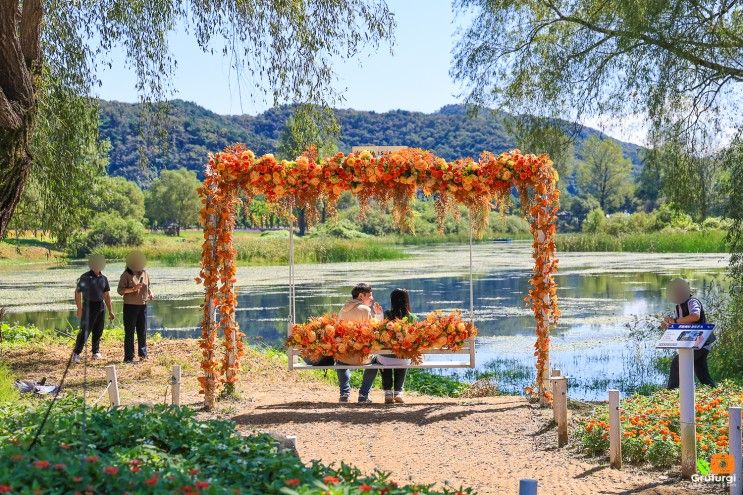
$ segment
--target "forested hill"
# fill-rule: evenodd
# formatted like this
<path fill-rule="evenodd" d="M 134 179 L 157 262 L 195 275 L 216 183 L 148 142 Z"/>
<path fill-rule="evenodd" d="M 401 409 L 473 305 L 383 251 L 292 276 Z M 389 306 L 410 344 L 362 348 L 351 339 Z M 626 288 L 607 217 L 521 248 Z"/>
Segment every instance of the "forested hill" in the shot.
<path fill-rule="evenodd" d="M 167 119 L 142 112 L 140 104 L 100 101 L 101 138 L 111 142 L 109 174 L 120 175 L 145 185 L 155 178 L 158 170 L 184 167 L 201 172 L 208 154 L 238 142 L 244 143 L 258 154 L 273 152 L 291 110 L 288 106 L 271 109 L 258 115 L 225 116 L 216 114 L 190 102 L 175 100 L 170 102 L 166 110 Z M 466 115 L 464 107 L 457 105 L 448 105 L 432 114 L 399 110 L 382 113 L 342 109 L 336 111 L 342 128 L 340 147 L 343 152 L 356 145 L 405 145 L 429 149 L 447 159 L 479 155 L 482 150 L 497 152 L 513 148 L 515 144 L 505 131 L 499 117 L 491 112 L 481 112 L 479 116 L 472 118 Z M 626 156 L 632 160 L 637 171 L 639 163 L 638 146 L 628 143 L 621 143 Z M 579 142 L 594 134 L 605 136 L 598 131 L 586 128 L 578 136 Z M 148 169 L 142 170 L 140 153 L 144 150 L 148 159 Z M 151 126 L 156 117 L 165 124 L 166 133 L 156 132 L 164 126 Z M 165 134 L 157 138 L 150 138 L 145 144 L 143 136 L 154 136 Z M 575 150 L 580 156 L 580 145 Z"/>

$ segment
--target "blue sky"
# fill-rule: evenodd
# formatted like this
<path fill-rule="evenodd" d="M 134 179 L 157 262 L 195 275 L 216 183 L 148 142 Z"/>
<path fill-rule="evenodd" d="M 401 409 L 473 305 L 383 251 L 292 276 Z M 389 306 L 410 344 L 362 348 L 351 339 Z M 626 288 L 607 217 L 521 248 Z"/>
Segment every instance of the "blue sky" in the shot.
<path fill-rule="evenodd" d="M 389 0 L 388 4 L 396 16 L 397 26 L 392 56 L 387 45 L 375 53 L 367 52 L 349 62 L 337 64 L 338 89 L 346 88 L 344 107 L 366 110 L 385 111 L 393 109 L 401 109 L 431 112 L 446 104 L 457 102 L 458 87 L 449 76 L 456 28 L 450 0 Z M 204 54 L 198 47 L 195 41 L 181 30 L 171 36 L 171 46 L 179 65 L 173 79 L 174 97 L 195 102 L 219 114 L 259 113 L 268 107 L 263 101 L 252 101 L 243 81 L 241 98 L 238 89 L 235 71 L 230 69 L 229 60 L 220 53 Z M 95 92 L 104 99 L 133 102 L 138 100 L 134 87 L 135 77 L 122 63 L 114 64 L 114 68 L 101 74 L 102 86 Z M 115 61 L 124 59 L 123 54 L 114 52 L 111 57 Z M 461 15 L 456 22 L 462 23 Z"/>
<path fill-rule="evenodd" d="M 449 75 L 452 59 L 452 51 L 458 37 L 457 31 L 467 24 L 467 14 L 452 12 L 450 0 L 388 0 L 388 5 L 395 14 L 397 25 L 392 55 L 387 44 L 376 52 L 368 51 L 349 61 L 338 63 L 336 89 L 343 90 L 345 101 L 340 107 L 381 112 L 400 109 L 430 113 L 447 104 L 461 102 L 462 87 L 453 81 Z M 269 104 L 265 98 L 251 98 L 249 83 L 244 80 L 238 86 L 236 72 L 230 68 L 230 59 L 222 56 L 221 47 L 216 47 L 213 55 L 202 52 L 193 39 L 181 29 L 170 36 L 171 49 L 179 65 L 172 79 L 173 93 L 172 97 L 194 102 L 219 114 L 257 114 L 267 109 Z M 133 73 L 123 63 L 123 53 L 114 51 L 111 55 L 114 68 L 100 74 L 102 86 L 96 90 L 96 95 L 104 99 L 131 102 L 138 101 Z M 599 129 L 621 140 L 643 144 L 647 129 L 644 116 L 636 115 L 621 120 L 594 118 L 583 120 L 584 124 Z"/>

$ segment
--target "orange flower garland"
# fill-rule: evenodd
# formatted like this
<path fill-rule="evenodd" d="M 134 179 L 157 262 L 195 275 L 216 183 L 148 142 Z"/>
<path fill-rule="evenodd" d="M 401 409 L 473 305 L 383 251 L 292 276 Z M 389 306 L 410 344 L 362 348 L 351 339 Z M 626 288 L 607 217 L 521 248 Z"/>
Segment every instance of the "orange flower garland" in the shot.
<path fill-rule="evenodd" d="M 291 334 L 286 341 L 287 346 L 300 349 L 300 354 L 309 360 L 315 360 L 324 356 L 334 357 L 351 354 L 359 358 L 366 358 L 372 353 L 385 349 L 392 350 L 397 357 L 410 359 L 415 363 L 421 363 L 423 350 L 444 349 L 456 350 L 461 349 L 465 342 L 476 335 L 477 331 L 474 325 L 463 320 L 460 312 L 456 310 L 446 315 L 438 310 L 429 314 L 423 321 L 409 322 L 403 320 L 358 322 L 340 321 L 334 313 L 315 318 L 306 323 L 293 325 Z"/>
<path fill-rule="evenodd" d="M 377 157 L 366 151 L 345 155 L 341 153 L 319 160 L 315 151 L 311 150 L 293 161 L 280 161 L 270 154 L 258 157 L 242 145 L 236 145 L 210 156 L 203 187 L 199 191 L 204 203 L 201 215 L 205 238 L 199 279 L 205 285 L 205 312 L 202 328 L 203 369 L 202 388 L 208 399 L 213 396 L 217 380 L 232 384 L 237 378 L 242 347 L 242 336 L 234 319 L 235 252 L 232 246 L 232 234 L 236 204 L 239 192 L 248 198 L 263 195 L 269 203 L 280 205 L 287 210 L 290 204 L 305 208 L 309 219 L 317 216 L 317 208 L 321 201 L 330 212 L 342 192 L 351 191 L 359 198 L 362 208 L 372 200 L 385 203 L 392 200 L 394 220 L 403 231 L 412 231 L 412 202 L 418 190 L 434 198 L 440 227 L 452 201 L 467 206 L 478 238 L 486 230 L 492 202 L 502 206 L 509 200 L 511 189 L 516 186 L 520 194 L 522 211 L 526 212 L 531 224 L 535 264 L 530 282 L 532 287 L 527 298 L 533 309 L 536 321 L 537 388 L 543 398 L 549 398 L 545 385 L 549 354 L 549 330 L 557 321 L 559 313 L 553 276 L 557 269 L 555 245 L 556 217 L 559 206 L 559 192 L 556 188 L 557 175 L 548 156 L 523 154 L 518 149 L 496 155 L 484 151 L 478 159 L 463 159 L 449 162 L 424 150 L 407 148 Z M 215 325 L 207 310 L 211 302 L 220 313 L 219 328 L 224 336 L 225 356 L 220 366 L 214 355 Z"/>

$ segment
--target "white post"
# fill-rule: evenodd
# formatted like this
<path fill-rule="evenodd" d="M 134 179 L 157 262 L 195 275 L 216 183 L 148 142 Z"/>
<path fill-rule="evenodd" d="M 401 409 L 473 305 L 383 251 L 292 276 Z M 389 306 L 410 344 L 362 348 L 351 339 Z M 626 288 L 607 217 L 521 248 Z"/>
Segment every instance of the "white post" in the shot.
<path fill-rule="evenodd" d="M 558 447 L 562 447 L 568 444 L 567 411 L 567 377 L 561 376 L 559 377 L 550 378 L 553 386 L 553 409 L 557 424 L 558 442 Z"/>
<path fill-rule="evenodd" d="M 742 447 L 741 414 L 742 409 L 739 407 L 731 407 L 728 409 L 729 419 L 729 454 L 733 457 L 734 465 L 734 470 L 730 490 L 730 495 L 740 495 L 743 487 L 743 458 Z"/>
<path fill-rule="evenodd" d="M 550 372 L 550 378 L 556 378 L 561 376 L 561 370 L 556 368 L 552 368 Z M 557 413 L 557 409 L 555 406 L 555 402 L 553 399 L 553 420 L 554 420 L 556 424 L 558 420 Z M 553 388 L 554 390 L 554 386 L 553 384 Z"/>
<path fill-rule="evenodd" d="M 118 385 L 117 374 L 115 365 L 111 365 L 105 367 L 108 384 L 108 392 L 111 405 L 116 407 L 120 406 L 119 390 Z"/>
<path fill-rule="evenodd" d="M 537 495 L 538 484 L 537 480 L 531 479 L 521 479 L 519 483 L 519 495 Z"/>
<path fill-rule="evenodd" d="M 171 381 L 172 395 L 172 405 L 180 406 L 180 396 L 181 374 L 181 365 L 174 365 L 172 369 Z"/>
<path fill-rule="evenodd" d="M 608 393 L 609 423 L 609 438 L 610 442 L 609 455 L 611 468 L 616 469 L 622 469 L 621 440 L 622 436 L 620 416 L 620 391 L 612 388 Z"/>
<path fill-rule="evenodd" d="M 681 450 L 681 464 L 682 478 L 689 479 L 696 473 L 696 444 L 694 378 L 694 349 L 679 349 L 678 352 L 680 388 L 680 428 Z"/>

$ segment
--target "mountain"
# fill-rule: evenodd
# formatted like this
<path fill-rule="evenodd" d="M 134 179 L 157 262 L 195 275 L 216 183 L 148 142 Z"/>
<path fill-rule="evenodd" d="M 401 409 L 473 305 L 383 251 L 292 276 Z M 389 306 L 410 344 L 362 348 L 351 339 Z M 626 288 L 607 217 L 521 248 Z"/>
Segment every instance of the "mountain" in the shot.
<path fill-rule="evenodd" d="M 187 168 L 201 173 L 209 153 L 217 151 L 237 142 L 244 143 L 257 154 L 274 152 L 285 123 L 292 111 L 291 106 L 282 106 L 270 109 L 258 115 L 219 115 L 193 103 L 175 99 L 157 111 L 141 105 L 100 100 L 100 137 L 111 143 L 109 174 L 127 177 L 145 186 L 163 169 Z M 512 148 L 516 145 L 503 127 L 502 118 L 508 114 L 492 112 L 481 112 L 475 117 L 468 116 L 462 105 L 448 105 L 431 114 L 399 110 L 386 112 L 360 111 L 349 109 L 336 109 L 336 115 L 341 125 L 340 150 L 347 152 L 355 145 L 404 145 L 428 149 L 448 160 L 469 156 L 477 157 L 483 149 L 497 153 Z M 640 167 L 639 146 L 618 141 L 638 172 Z M 575 134 L 578 144 L 592 135 L 607 136 L 597 130 L 584 127 Z M 581 146 L 577 145 L 576 154 L 580 157 Z"/>

